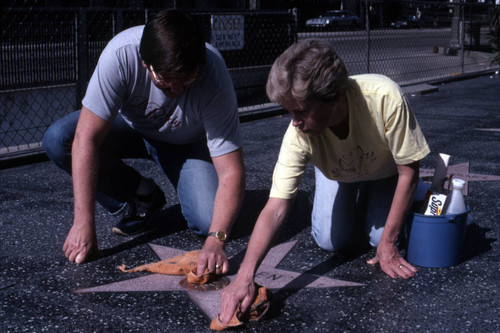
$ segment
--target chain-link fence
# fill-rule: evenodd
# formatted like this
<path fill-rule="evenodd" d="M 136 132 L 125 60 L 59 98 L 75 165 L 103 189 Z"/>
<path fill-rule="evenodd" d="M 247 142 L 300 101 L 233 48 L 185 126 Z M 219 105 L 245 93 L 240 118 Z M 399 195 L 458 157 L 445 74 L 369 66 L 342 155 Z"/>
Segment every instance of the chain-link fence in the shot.
<path fill-rule="evenodd" d="M 303 21 L 302 30 L 307 32 L 299 33 L 299 39 L 313 37 L 327 39 L 334 44 L 339 54 L 345 61 L 351 74 L 356 74 L 369 72 L 387 75 L 403 86 L 423 82 L 427 82 L 444 78 L 498 68 L 498 64 L 492 64 L 489 33 L 494 9 L 494 5 L 458 2 L 403 1 L 401 2 L 393 1 L 390 6 L 384 6 L 383 2 L 360 2 L 357 12 L 349 11 L 356 16 L 352 18 L 341 12 L 344 17 L 332 14 L 323 16 L 320 20 L 316 19 Z"/>
<path fill-rule="evenodd" d="M 215 45 L 224 56 L 232 77 L 242 113 L 271 107 L 265 95 L 265 84 L 270 67 L 276 57 L 295 41 L 310 37 L 326 39 L 332 42 L 352 74 L 371 72 L 385 74 L 402 85 L 431 81 L 465 74 L 499 69 L 498 65 L 491 64 L 488 30 L 494 6 L 463 3 L 437 2 L 403 2 L 383 7 L 384 2 L 360 1 L 358 6 L 349 10 L 356 16 L 354 23 L 341 16 L 345 22 L 341 24 L 310 25 L 300 10 L 287 10 L 275 12 L 251 11 L 229 11 L 191 12 L 203 28 L 206 41 Z M 86 86 L 103 48 L 115 34 L 129 27 L 143 24 L 158 10 L 142 9 L 46 8 L 2 8 L 0 13 L 2 33 L 0 43 L 0 160 L 42 152 L 40 143 L 47 127 L 57 119 L 79 108 Z M 333 22 L 335 18 L 327 18 L 327 22 Z"/>
<path fill-rule="evenodd" d="M 34 9 L 2 8 L 1 17 L 2 27 L 0 77 L 0 160 L 41 151 L 40 143 L 47 128 L 57 119 L 79 108 L 89 79 L 101 53 L 107 43 L 116 33 L 130 27 L 143 24 L 151 17 L 156 14 L 157 10 L 97 9 L 82 8 L 72 9 L 38 8 Z M 270 66 L 276 57 L 295 41 L 297 32 L 291 29 L 295 26 L 293 16 L 287 11 L 275 12 L 191 12 L 203 28 L 206 41 L 217 46 L 224 57 L 233 79 L 240 107 L 262 104 L 266 102 L 264 86 Z"/>

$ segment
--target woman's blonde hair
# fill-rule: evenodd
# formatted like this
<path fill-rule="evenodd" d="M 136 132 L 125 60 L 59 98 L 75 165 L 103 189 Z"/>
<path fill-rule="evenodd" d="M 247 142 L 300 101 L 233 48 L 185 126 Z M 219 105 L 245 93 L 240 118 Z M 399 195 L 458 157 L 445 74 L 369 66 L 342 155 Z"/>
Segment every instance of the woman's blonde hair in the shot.
<path fill-rule="evenodd" d="M 278 57 L 271 68 L 266 87 L 267 95 L 271 101 L 281 104 L 286 101 L 294 100 L 301 102 L 305 102 L 312 99 L 316 99 L 324 101 L 332 101 L 345 92 L 348 76 L 347 70 L 342 60 L 335 51 L 332 45 L 325 41 L 314 39 L 307 39 L 291 46 Z"/>

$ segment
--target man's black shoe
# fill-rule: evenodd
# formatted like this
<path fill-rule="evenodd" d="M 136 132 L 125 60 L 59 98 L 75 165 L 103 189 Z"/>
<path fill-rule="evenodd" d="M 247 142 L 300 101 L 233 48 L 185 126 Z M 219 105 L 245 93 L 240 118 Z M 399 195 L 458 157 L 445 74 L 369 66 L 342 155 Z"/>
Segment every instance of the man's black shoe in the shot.
<path fill-rule="evenodd" d="M 156 185 L 152 193 L 145 196 L 136 195 L 131 202 L 127 202 L 127 212 L 120 222 L 113 227 L 112 230 L 115 234 L 123 236 L 128 236 L 141 233 L 147 230 L 149 226 L 148 223 L 152 215 L 163 207 L 166 202 L 165 196 L 162 190 Z"/>

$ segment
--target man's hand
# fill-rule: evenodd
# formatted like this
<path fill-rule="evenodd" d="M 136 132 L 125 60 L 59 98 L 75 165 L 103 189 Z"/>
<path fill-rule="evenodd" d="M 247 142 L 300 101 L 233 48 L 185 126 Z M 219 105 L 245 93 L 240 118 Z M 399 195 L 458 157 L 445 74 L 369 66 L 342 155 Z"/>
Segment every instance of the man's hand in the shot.
<path fill-rule="evenodd" d="M 217 274 L 226 274 L 229 270 L 229 262 L 224 250 L 224 246 L 225 244 L 214 237 L 208 237 L 200 253 L 198 258 L 197 275 L 201 276 L 207 268 L 209 272 Z"/>
<path fill-rule="evenodd" d="M 401 278 L 407 279 L 414 276 L 417 271 L 417 269 L 407 262 L 400 254 L 398 249 L 396 245 L 390 242 L 380 242 L 377 248 L 377 253 L 375 257 L 367 261 L 368 264 L 374 265 L 379 263 L 383 271 L 392 278 L 403 277 Z"/>
<path fill-rule="evenodd" d="M 242 313 L 246 312 L 255 299 L 256 295 L 255 285 L 253 279 L 248 280 L 241 278 L 238 274 L 238 277 L 222 291 L 221 300 L 221 311 L 219 315 L 220 321 L 225 325 L 227 325 L 233 316 L 239 304 L 241 304 L 241 311 Z"/>
<path fill-rule="evenodd" d="M 74 224 L 69 232 L 63 247 L 66 256 L 70 262 L 82 263 L 90 258 L 90 255 L 98 255 L 98 251 L 94 217 L 95 213 L 95 193 L 97 181 L 98 167 L 99 147 L 104 138 L 108 133 L 112 123 L 104 120 L 82 105 L 82 108 L 76 130 L 72 148 L 72 171 L 74 198 Z"/>
<path fill-rule="evenodd" d="M 70 262 L 74 262 L 80 264 L 84 262 L 89 259 L 91 255 L 98 255 L 99 252 L 97 244 L 97 239 L 95 229 L 88 225 L 82 226 L 73 225 L 69 232 L 67 237 L 63 246 L 63 250 L 66 256 Z"/>
<path fill-rule="evenodd" d="M 232 226 L 238 214 L 243 198 L 245 190 L 245 174 L 242 147 L 232 152 L 211 158 L 218 177 L 218 186 L 214 202 L 212 220 L 209 231 L 221 231 L 229 235 Z M 229 270 L 229 266 L 227 257 L 224 251 L 225 243 L 214 237 L 209 236 L 206 240 L 204 245 L 199 255 L 197 270 L 197 274 L 200 275 L 204 273 L 205 269 L 212 273 L 219 274 L 226 274 Z"/>

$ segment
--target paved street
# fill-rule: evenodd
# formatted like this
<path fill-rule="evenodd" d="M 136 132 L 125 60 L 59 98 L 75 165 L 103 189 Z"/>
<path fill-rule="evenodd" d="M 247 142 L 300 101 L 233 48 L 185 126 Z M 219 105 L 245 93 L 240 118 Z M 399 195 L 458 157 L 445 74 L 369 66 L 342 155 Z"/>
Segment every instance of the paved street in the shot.
<path fill-rule="evenodd" d="M 470 173 L 481 176 L 469 179 L 467 200 L 474 222 L 468 227 L 463 260 L 458 265 L 447 268 L 420 268 L 412 280 L 391 279 L 380 270 L 365 263 L 374 253 L 374 249 L 356 253 L 329 253 L 319 249 L 310 235 L 310 216 L 309 195 L 313 188 L 312 168 L 307 170 L 290 218 L 277 240 L 274 259 L 267 262 L 260 282 L 268 284 L 275 296 L 270 319 L 245 325 L 241 332 L 499 332 L 499 263 L 500 181 L 491 179 L 500 175 L 500 75 L 489 75 L 436 85 L 436 93 L 410 95 L 409 100 L 433 152 L 422 163 L 423 169 L 432 169 L 438 152 L 451 154 L 451 165 L 469 163 Z M 99 245 L 105 255 L 102 259 L 80 265 L 67 263 L 61 248 L 72 221 L 72 193 L 70 177 L 47 161 L 0 170 L 0 332 L 209 332 L 209 319 L 201 303 L 215 300 L 203 294 L 195 293 L 164 282 L 152 285 L 138 282 L 157 280 L 150 272 L 124 273 L 116 268 L 122 264 L 132 267 L 159 260 L 163 255 L 199 249 L 204 241 L 186 228 L 172 187 L 154 164 L 144 161 L 129 161 L 146 175 L 154 178 L 166 193 L 168 205 L 154 218 L 159 227 L 156 231 L 134 237 L 117 237 L 110 229 L 118 221 L 99 207 L 97 212 Z M 227 248 L 228 255 L 233 256 L 233 273 L 248 241 L 248 231 L 267 198 L 272 172 L 283 134 L 290 120 L 288 115 L 243 122 L 248 187 L 238 226 Z M 293 278 L 280 284 L 280 275 Z"/>
<path fill-rule="evenodd" d="M 369 72 L 383 74 L 390 77 L 401 85 L 407 85 L 441 79 L 456 76 L 461 73 L 466 74 L 495 69 L 499 66 L 491 63 L 491 53 L 488 48 L 489 44 L 488 27 L 482 27 L 477 47 L 469 48 L 473 44 L 468 33 L 464 37 L 464 50 L 463 57 L 459 54 L 451 55 L 446 54 L 445 50 L 451 45 L 452 35 L 450 28 L 443 28 L 405 29 L 401 30 L 387 29 L 372 30 L 369 34 L 369 42 L 367 42 L 366 31 L 361 30 L 357 31 L 313 32 L 299 33 L 299 40 L 310 38 L 318 38 L 326 40 L 332 43 L 346 64 L 351 75 Z"/>

